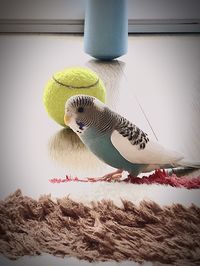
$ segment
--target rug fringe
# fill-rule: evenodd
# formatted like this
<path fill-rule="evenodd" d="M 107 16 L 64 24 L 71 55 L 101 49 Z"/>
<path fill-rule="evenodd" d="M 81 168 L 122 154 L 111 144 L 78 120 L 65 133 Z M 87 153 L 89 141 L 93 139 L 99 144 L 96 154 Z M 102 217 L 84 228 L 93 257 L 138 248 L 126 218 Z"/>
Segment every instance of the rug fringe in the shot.
<path fill-rule="evenodd" d="M 148 176 L 143 176 L 142 178 L 136 177 L 129 175 L 127 179 L 115 181 L 116 182 L 124 182 L 134 184 L 146 184 L 150 185 L 151 184 L 168 185 L 174 187 L 183 187 L 189 189 L 196 189 L 200 188 L 200 176 L 196 177 L 192 177 L 186 176 L 179 177 L 175 174 L 170 175 L 167 171 L 158 169 L 160 170 L 157 170 L 152 174 Z M 76 177 L 71 177 L 69 176 L 67 174 L 65 178 L 53 178 L 49 180 L 52 184 L 58 183 L 79 182 L 109 182 L 111 181 L 106 181 L 102 179 L 88 178 L 83 179 Z"/>

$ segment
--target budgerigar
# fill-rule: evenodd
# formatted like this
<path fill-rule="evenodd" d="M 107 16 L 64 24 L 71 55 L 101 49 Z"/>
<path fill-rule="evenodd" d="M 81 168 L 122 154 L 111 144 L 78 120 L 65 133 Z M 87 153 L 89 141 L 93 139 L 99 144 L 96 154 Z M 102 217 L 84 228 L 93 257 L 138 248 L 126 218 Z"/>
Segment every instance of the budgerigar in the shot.
<path fill-rule="evenodd" d="M 117 171 L 107 176 L 112 177 L 125 171 L 134 176 L 144 172 L 148 172 L 156 169 L 165 168 L 171 168 L 181 166 L 199 168 L 200 164 L 185 162 L 183 156 L 176 152 L 168 150 L 158 143 L 158 142 L 150 140 L 147 134 L 125 118 L 110 109 L 104 104 L 94 97 L 83 95 L 76 95 L 68 99 L 65 106 L 65 112 L 64 121 L 80 138 L 85 145 L 100 159 L 111 166 L 118 169 Z"/>

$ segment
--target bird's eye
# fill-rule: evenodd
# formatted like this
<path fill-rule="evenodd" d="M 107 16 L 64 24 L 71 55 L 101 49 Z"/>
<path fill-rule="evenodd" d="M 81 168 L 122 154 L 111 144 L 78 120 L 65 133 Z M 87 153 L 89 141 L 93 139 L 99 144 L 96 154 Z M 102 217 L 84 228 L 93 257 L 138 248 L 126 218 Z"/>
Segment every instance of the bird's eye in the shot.
<path fill-rule="evenodd" d="M 82 107 L 80 107 L 76 110 L 80 113 L 84 112 L 84 108 Z"/>

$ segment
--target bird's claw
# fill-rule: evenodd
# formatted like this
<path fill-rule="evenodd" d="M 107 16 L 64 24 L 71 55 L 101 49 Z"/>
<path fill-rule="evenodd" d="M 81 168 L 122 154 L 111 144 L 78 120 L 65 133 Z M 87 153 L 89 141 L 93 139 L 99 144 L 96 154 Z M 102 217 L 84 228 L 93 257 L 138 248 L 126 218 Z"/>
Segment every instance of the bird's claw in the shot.
<path fill-rule="evenodd" d="M 117 170 L 117 171 L 107 174 L 101 177 L 95 178 L 88 178 L 89 181 L 100 181 L 113 182 L 117 182 L 117 181 L 126 179 L 128 177 L 129 173 L 126 171 L 121 170 Z"/>

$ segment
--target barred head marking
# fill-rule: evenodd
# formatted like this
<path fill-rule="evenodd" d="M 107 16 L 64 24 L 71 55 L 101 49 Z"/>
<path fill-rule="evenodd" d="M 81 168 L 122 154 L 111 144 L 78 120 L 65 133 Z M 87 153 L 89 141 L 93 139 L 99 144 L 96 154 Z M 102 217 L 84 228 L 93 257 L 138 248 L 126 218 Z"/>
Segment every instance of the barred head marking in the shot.
<path fill-rule="evenodd" d="M 95 98 L 90 96 L 82 95 L 78 95 L 70 97 L 68 101 L 67 100 L 67 105 L 71 105 L 73 107 L 77 108 L 79 107 L 92 106 Z"/>
<path fill-rule="evenodd" d="M 96 120 L 98 120 L 98 113 L 103 111 L 104 107 L 104 104 L 94 97 L 86 95 L 77 95 L 69 98 L 65 106 L 65 115 L 69 116 L 70 123 L 69 121 L 69 126 L 77 133 L 81 133 L 88 127 Z"/>

